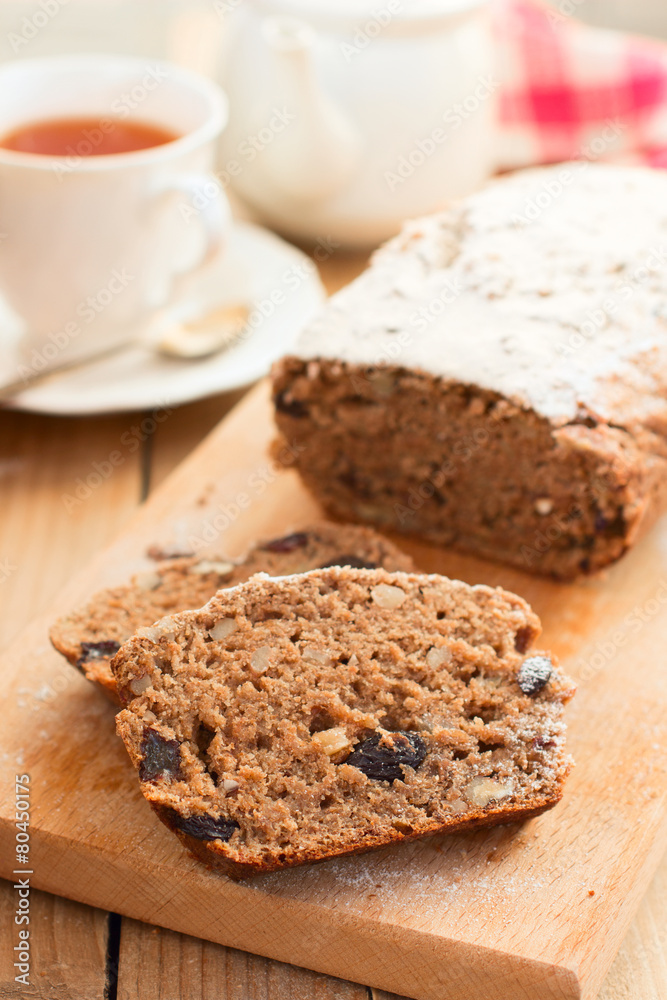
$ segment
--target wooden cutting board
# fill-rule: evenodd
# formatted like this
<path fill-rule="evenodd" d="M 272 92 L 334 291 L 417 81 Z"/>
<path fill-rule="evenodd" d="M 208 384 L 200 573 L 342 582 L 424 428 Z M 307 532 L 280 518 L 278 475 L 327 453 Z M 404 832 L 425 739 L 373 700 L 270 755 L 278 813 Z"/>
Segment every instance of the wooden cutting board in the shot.
<path fill-rule="evenodd" d="M 256 537 L 271 537 L 320 515 L 292 472 L 279 472 L 266 454 L 272 433 L 267 386 L 259 385 L 151 498 L 115 544 L 65 591 L 50 615 L 30 626 L 3 658 L 4 710 L 0 724 L 0 875 L 12 880 L 15 869 L 14 774 L 30 774 L 32 886 L 221 943 L 424 1000 L 570 1000 L 594 997 L 667 842 L 667 525 L 665 521 L 603 579 L 565 586 L 400 538 L 422 569 L 507 587 L 527 597 L 543 619 L 545 640 L 581 685 L 568 711 L 571 750 L 578 761 L 561 805 L 529 823 L 409 844 L 369 855 L 278 873 L 237 885 L 195 863 L 146 806 L 124 749 L 114 733 L 113 707 L 51 649 L 47 637 L 48 622 L 99 587 L 117 583 L 150 564 L 144 553 L 151 543 L 237 555 Z"/>

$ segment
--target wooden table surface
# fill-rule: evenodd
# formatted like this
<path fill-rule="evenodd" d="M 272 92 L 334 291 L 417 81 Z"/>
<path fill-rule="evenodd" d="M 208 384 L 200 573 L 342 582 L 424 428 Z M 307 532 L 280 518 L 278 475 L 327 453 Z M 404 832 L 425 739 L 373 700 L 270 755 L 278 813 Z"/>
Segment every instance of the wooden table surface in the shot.
<path fill-rule="evenodd" d="M 135 509 L 241 397 L 239 393 L 214 397 L 176 409 L 167 420 L 156 425 L 148 413 L 69 419 L 0 411 L 0 648 L 4 648 L 32 617 L 46 609 L 59 588 L 119 531 Z M 388 994 L 143 924 L 37 891 L 31 891 L 31 974 L 29 987 L 14 983 L 14 947 L 18 938 L 13 922 L 17 894 L 9 883 L 0 882 L 0 1000 L 23 997 L 37 1000 L 231 1000 L 390 1000 Z M 599 1000 L 665 1000 L 667 996 L 667 857 L 657 874 L 599 995 Z M 139 449 L 124 452 L 124 461 L 74 509 L 64 501 L 109 453 L 122 447 L 121 436 L 132 430 L 144 441 Z M 363 267 L 364 258 L 337 253 L 323 267 L 323 278 L 330 291 L 343 285 Z"/>

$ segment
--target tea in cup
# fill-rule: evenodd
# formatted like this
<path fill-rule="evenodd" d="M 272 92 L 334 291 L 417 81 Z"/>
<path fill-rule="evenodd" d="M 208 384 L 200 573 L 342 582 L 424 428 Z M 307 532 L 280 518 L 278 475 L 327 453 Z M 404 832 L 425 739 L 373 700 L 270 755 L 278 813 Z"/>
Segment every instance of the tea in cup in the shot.
<path fill-rule="evenodd" d="M 230 217 L 228 201 L 211 176 L 217 141 L 228 117 L 224 92 L 211 81 L 170 64 L 134 58 L 103 56 L 69 56 L 19 61 L 0 67 L 0 293 L 6 309 L 0 328 L 0 386 L 101 354 L 139 337 L 154 314 L 178 295 L 179 277 L 199 270 L 222 246 Z"/>

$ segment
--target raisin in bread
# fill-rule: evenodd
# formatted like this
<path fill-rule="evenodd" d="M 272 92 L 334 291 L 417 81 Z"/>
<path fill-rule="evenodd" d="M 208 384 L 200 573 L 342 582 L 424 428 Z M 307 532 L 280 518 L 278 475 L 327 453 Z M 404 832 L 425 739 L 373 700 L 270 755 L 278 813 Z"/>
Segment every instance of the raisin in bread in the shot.
<path fill-rule="evenodd" d="M 298 446 L 297 469 L 314 496 L 336 516 L 418 534 L 433 541 L 563 579 L 595 571 L 617 560 L 667 507 L 667 316 L 663 240 L 667 225 L 667 177 L 663 171 L 585 164 L 559 165 L 503 177 L 439 215 L 409 223 L 402 234 L 377 253 L 369 270 L 332 298 L 301 335 L 292 354 L 274 367 L 275 418 L 282 434 Z"/>
<path fill-rule="evenodd" d="M 139 627 L 149 626 L 158 619 L 177 611 L 199 607 L 208 601 L 219 588 L 233 586 L 262 571 L 272 576 L 290 574 L 333 564 L 407 571 L 414 569 L 413 561 L 389 541 L 370 529 L 320 522 L 282 537 L 259 543 L 238 563 L 219 558 L 186 557 L 159 562 L 154 570 L 136 575 L 128 585 L 105 590 L 95 595 L 89 603 L 57 621 L 49 632 L 53 645 L 90 680 L 98 684 L 113 701 L 118 703 L 115 680 L 110 667 L 110 660 L 120 647 Z"/>
<path fill-rule="evenodd" d="M 125 708 L 117 717 L 117 729 L 137 770 L 143 793 L 160 818 L 198 858 L 235 878 L 367 850 L 410 838 L 524 819 L 548 809 L 560 799 L 570 763 L 565 754 L 562 708 L 575 689 L 546 653 L 527 653 L 540 629 L 539 620 L 523 600 L 501 589 L 469 585 L 439 576 L 332 568 L 277 579 L 259 575 L 233 589 L 220 591 L 203 609 L 168 617 L 130 639 L 111 662 Z"/>

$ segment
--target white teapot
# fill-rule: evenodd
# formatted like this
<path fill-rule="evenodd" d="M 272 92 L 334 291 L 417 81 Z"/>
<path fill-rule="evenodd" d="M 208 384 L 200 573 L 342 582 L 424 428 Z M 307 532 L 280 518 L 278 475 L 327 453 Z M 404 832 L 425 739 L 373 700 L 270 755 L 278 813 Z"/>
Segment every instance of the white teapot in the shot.
<path fill-rule="evenodd" d="M 497 92 L 486 0 L 304 0 L 231 0 L 221 78 L 230 98 L 230 121 L 223 137 L 221 175 L 266 223 L 297 238 L 363 245 L 375 244 L 396 232 L 405 218 L 430 212 L 479 186 L 493 170 L 495 97 Z"/>

